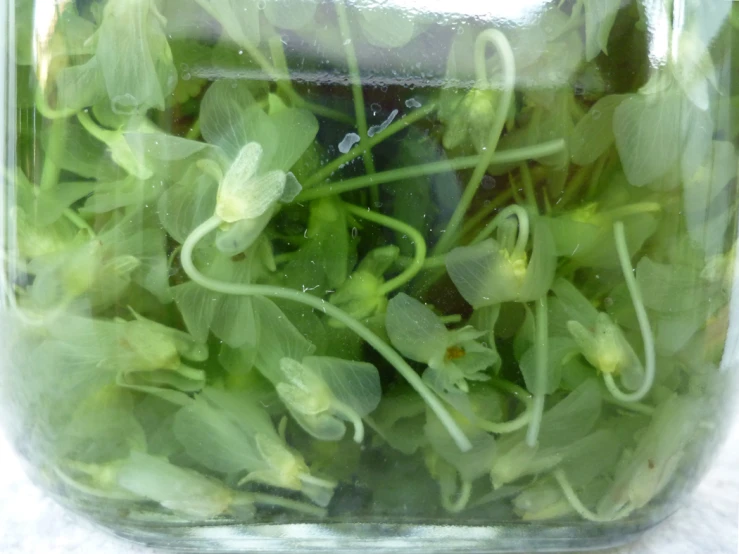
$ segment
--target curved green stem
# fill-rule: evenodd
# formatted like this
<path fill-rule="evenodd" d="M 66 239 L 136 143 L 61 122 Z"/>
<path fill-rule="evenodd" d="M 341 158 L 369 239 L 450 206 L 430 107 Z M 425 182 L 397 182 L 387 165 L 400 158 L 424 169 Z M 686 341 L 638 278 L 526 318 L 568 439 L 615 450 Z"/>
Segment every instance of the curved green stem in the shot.
<path fill-rule="evenodd" d="M 303 190 L 296 198 L 296 202 L 307 201 L 352 191 L 375 185 L 410 179 L 422 176 L 461 170 L 475 167 L 479 162 L 481 156 L 476 155 L 447 160 L 443 160 L 366 175 L 318 187 Z M 565 144 L 564 140 L 558 139 L 536 145 L 498 152 L 492 158 L 491 165 L 505 165 L 536 158 L 555 153 L 564 148 Z M 507 200 L 507 193 L 501 193 L 492 203 L 495 207 Z"/>
<path fill-rule="evenodd" d="M 454 499 L 441 495 L 441 504 L 444 509 L 451 513 L 460 513 L 467 505 L 471 496 L 472 488 L 472 482 L 465 480 L 460 477 L 460 487 L 455 499 Z"/>
<path fill-rule="evenodd" d="M 511 105 L 515 83 L 515 59 L 509 43 L 505 36 L 499 31 L 495 29 L 489 29 L 478 35 L 475 45 L 476 70 L 479 77 L 485 66 L 485 49 L 488 43 L 493 44 L 496 48 L 501 59 L 503 76 L 503 88 L 493 124 L 491 128 L 486 148 L 473 172 L 461 198 L 447 225 L 445 232 L 434 249 L 434 253 L 446 253 L 457 239 L 458 230 L 477 192 L 483 177 L 489 166 L 498 144 Z"/>
<path fill-rule="evenodd" d="M 420 108 L 415 110 L 403 118 L 396 121 L 380 132 L 371 137 L 366 141 L 362 141 L 347 153 L 335 159 L 326 165 L 303 184 L 305 188 L 309 188 L 323 181 L 329 177 L 343 166 L 365 152 L 388 138 L 427 116 L 438 108 L 437 104 L 431 102 Z"/>
<path fill-rule="evenodd" d="M 195 229 L 188 237 L 183 245 L 181 256 L 182 268 L 192 281 L 207 289 L 224 294 L 240 296 L 262 296 L 282 299 L 303 304 L 320 311 L 342 323 L 358 335 L 373 348 L 404 377 L 423 399 L 440 420 L 462 452 L 471 450 L 471 443 L 440 401 L 425 384 L 420 377 L 396 351 L 360 322 L 330 303 L 309 294 L 277 286 L 231 283 L 222 282 L 203 275 L 193 264 L 193 251 L 197 244 L 206 236 L 217 229 L 223 223 L 219 217 L 213 216 Z"/>
<path fill-rule="evenodd" d="M 368 129 L 364 104 L 364 100 L 358 62 L 355 50 L 353 44 L 344 0 L 337 0 L 335 4 L 339 27 L 345 51 L 352 91 L 357 130 L 362 140 L 366 140 L 368 138 Z M 370 174 L 375 173 L 375 167 L 370 146 L 362 153 L 366 171 Z M 377 195 L 377 190 L 375 186 L 373 194 Z"/>
<path fill-rule="evenodd" d="M 521 402 L 525 405 L 524 412 L 512 420 L 501 423 L 478 419 L 473 423 L 479 428 L 495 434 L 505 434 L 514 432 L 528 425 L 531 420 L 533 413 L 534 406 L 531 394 L 524 389 L 514 384 L 504 380 L 496 378 L 492 378 L 489 383 L 496 387 L 510 393 Z"/>
<path fill-rule="evenodd" d="M 405 235 L 409 237 L 414 244 L 415 250 L 413 261 L 404 271 L 392 279 L 388 281 L 379 289 L 378 294 L 384 296 L 408 283 L 424 266 L 427 248 L 424 238 L 418 230 L 411 226 L 396 219 L 365 209 L 349 204 L 345 204 L 347 211 L 356 216 L 378 224 Z"/>
<path fill-rule="evenodd" d="M 548 343 L 548 305 L 546 293 L 536 304 L 535 356 L 536 368 L 536 380 L 533 401 L 533 412 L 526 437 L 527 446 L 533 447 L 537 445 L 539 431 L 543 414 L 546 395 L 547 383 Z"/>
<path fill-rule="evenodd" d="M 44 94 L 43 87 L 38 86 L 36 90 L 35 101 L 36 110 L 44 117 L 48 119 L 57 119 L 69 117 L 77 113 L 77 110 L 69 109 L 70 108 L 58 110 L 51 107 L 48 103 Z"/>
<path fill-rule="evenodd" d="M 512 191 L 508 190 L 504 190 L 486 205 L 466 221 L 462 229 L 461 235 L 464 237 L 468 235 L 479 225 L 486 219 L 496 210 L 502 206 L 512 198 Z"/>
<path fill-rule="evenodd" d="M 360 445 L 364 439 L 364 426 L 361 418 L 355 410 L 341 401 L 334 399 L 331 404 L 331 407 L 342 416 L 352 423 L 354 430 L 353 440 Z"/>
<path fill-rule="evenodd" d="M 578 514 L 586 520 L 601 523 L 616 521 L 625 517 L 633 510 L 629 507 L 625 508 L 617 513 L 612 517 L 606 517 L 600 516 L 587 508 L 584 505 L 577 495 L 569 481 L 565 473 L 562 469 L 556 469 L 552 474 L 559 485 L 567 501 Z"/>
<path fill-rule="evenodd" d="M 639 287 L 636 281 L 628 250 L 623 222 L 619 221 L 614 224 L 614 231 L 616 247 L 621 267 L 627 287 L 629 291 L 643 339 L 645 355 L 645 370 L 644 379 L 638 390 L 632 393 L 626 393 L 619 389 L 610 373 L 604 375 L 605 384 L 611 394 L 618 400 L 624 402 L 638 402 L 648 394 L 654 382 L 656 367 L 656 356 L 653 335 Z"/>
<path fill-rule="evenodd" d="M 528 242 L 530 222 L 528 214 L 524 208 L 516 204 L 507 207 L 497 214 L 493 220 L 485 226 L 481 232 L 472 240 L 470 244 L 476 244 L 488 238 L 507 217 L 515 216 L 518 221 L 518 229 L 514 251 L 515 253 L 524 253 Z"/>

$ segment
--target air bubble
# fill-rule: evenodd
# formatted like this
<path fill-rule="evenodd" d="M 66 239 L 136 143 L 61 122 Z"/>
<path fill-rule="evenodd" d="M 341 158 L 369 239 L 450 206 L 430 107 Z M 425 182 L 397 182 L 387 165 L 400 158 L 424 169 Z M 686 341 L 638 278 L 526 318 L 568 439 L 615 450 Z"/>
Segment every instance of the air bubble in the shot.
<path fill-rule="evenodd" d="M 388 88 L 388 86 L 386 85 L 384 85 L 379 89 L 383 92 L 387 92 Z"/>
<path fill-rule="evenodd" d="M 351 231 L 351 234 L 352 238 L 357 238 L 358 234 L 358 229 L 355 227 L 353 227 Z"/>
<path fill-rule="evenodd" d="M 260 0 L 257 2 L 257 6 L 259 10 L 264 10 L 266 7 L 266 1 L 264 0 Z"/>
<path fill-rule="evenodd" d="M 380 104 L 376 103 L 372 103 L 370 106 L 371 112 L 372 110 L 373 115 L 376 115 L 381 109 L 381 108 Z"/>
<path fill-rule="evenodd" d="M 186 72 L 181 75 L 181 79 L 185 81 L 186 81 L 190 80 L 192 76 L 190 72 Z"/>
<path fill-rule="evenodd" d="M 414 98 L 410 98 L 405 101 L 405 106 L 408 108 L 420 108 L 423 106 L 422 105 L 419 101 Z"/>

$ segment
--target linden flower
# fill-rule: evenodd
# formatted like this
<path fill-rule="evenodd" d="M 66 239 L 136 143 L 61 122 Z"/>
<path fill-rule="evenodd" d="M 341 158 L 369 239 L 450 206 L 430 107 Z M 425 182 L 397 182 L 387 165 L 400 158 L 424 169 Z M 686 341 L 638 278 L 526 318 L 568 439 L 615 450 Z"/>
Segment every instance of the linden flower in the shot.
<path fill-rule="evenodd" d="M 424 379 L 436 382 L 445 390 L 455 388 L 465 392 L 468 390 L 467 380 L 480 381 L 490 379 L 485 370 L 499 363 L 500 359 L 496 351 L 476 341 L 485 333 L 470 326 L 455 330 L 449 330 L 427 306 L 401 292 L 388 302 L 386 321 L 387 333 L 393 345 L 407 358 L 427 364 L 428 368 L 424 374 Z"/>

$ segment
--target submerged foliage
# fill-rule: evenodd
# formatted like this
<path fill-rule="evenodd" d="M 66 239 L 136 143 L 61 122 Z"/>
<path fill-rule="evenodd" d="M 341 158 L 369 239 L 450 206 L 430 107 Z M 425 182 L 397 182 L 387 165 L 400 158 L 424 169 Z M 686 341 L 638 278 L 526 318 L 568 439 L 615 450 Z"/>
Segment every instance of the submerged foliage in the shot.
<path fill-rule="evenodd" d="M 449 46 L 443 88 L 363 84 L 364 66 L 379 53 L 411 57 L 440 31 L 431 20 L 390 6 L 371 9 L 310 1 L 158 0 L 95 0 L 60 4 L 44 46 L 34 40 L 30 1 L 17 1 L 17 72 L 33 92 L 25 105 L 18 97 L 17 167 L 2 168 L 12 202 L 3 284 L 14 327 L 8 332 L 12 402 L 37 453 L 71 493 L 130 503 L 131 511 L 159 510 L 197 521 L 218 518 L 280 520 L 285 509 L 310 520 L 332 512 L 361 519 L 406 511 L 408 517 L 440 517 L 432 498 L 448 513 L 506 509 L 526 520 L 579 517 L 604 522 L 625 518 L 681 486 L 696 457 L 696 443 L 720 400 L 721 362 L 734 274 L 737 155 L 721 77 L 731 60 L 719 47 L 723 30 L 703 27 L 697 1 L 674 26 L 668 2 L 555 1 L 525 25 L 513 28 L 466 25 Z M 345 66 L 351 88 L 306 82 L 303 77 Z M 647 36 L 649 18 L 657 18 L 665 37 Z M 664 50 L 641 57 L 640 48 L 664 39 Z"/>

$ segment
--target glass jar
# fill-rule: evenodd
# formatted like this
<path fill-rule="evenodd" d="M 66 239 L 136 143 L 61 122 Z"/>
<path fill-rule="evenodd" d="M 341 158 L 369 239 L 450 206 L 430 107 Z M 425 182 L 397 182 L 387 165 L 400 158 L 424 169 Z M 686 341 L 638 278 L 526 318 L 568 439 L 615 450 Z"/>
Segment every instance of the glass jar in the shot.
<path fill-rule="evenodd" d="M 363 549 L 501 552 L 603 547 L 632 539 L 670 514 L 700 478 L 726 428 L 736 366 L 735 280 L 737 139 L 733 47 L 736 11 L 724 0 L 582 0 L 481 3 L 278 0 L 13 0 L 1 2 L 3 223 L 2 404 L 4 426 L 37 483 L 65 505 L 122 536 L 183 551 Z"/>

